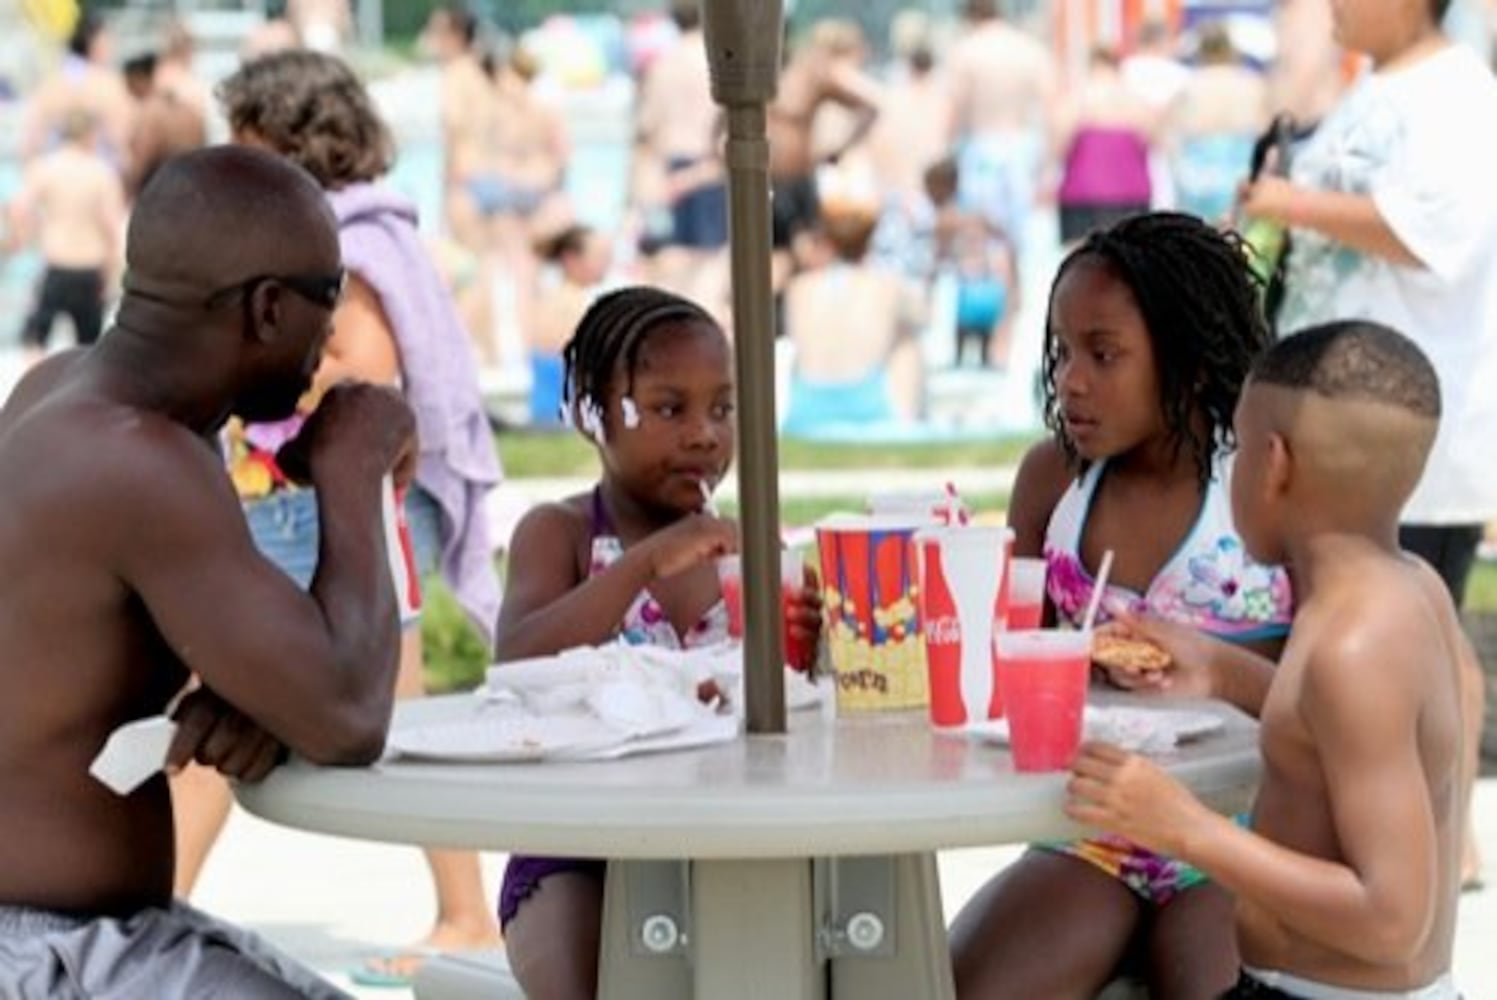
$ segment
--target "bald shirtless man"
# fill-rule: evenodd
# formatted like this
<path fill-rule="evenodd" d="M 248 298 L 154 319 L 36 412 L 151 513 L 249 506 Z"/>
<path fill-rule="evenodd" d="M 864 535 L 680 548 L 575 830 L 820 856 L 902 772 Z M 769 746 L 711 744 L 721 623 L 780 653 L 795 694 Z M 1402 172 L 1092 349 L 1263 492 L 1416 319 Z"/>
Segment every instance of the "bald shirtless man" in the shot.
<path fill-rule="evenodd" d="M 968 206 L 983 213 L 1017 242 L 1021 242 L 1047 160 L 1050 128 L 1058 108 L 1057 71 L 1052 54 L 1042 43 L 1000 18 L 996 0 L 966 0 L 967 27 L 953 47 L 947 61 L 954 107 L 954 138 L 960 149 L 961 198 Z"/>
<path fill-rule="evenodd" d="M 1445 585 L 1429 565 L 1399 550 L 1398 521 L 1433 445 L 1442 404 L 1435 370 L 1413 342 L 1378 324 L 1351 320 L 1313 328 L 1283 339 L 1260 360 L 1242 396 L 1235 421 L 1239 452 L 1232 507 L 1244 544 L 1255 559 L 1288 566 L 1297 603 L 1291 633 L 1277 665 L 1177 628 L 1145 624 L 1141 630 L 1174 653 L 1183 686 L 1206 682 L 1196 693 L 1226 698 L 1260 715 L 1263 773 L 1249 830 L 1211 811 L 1148 760 L 1102 744 L 1085 747 L 1075 763 L 1067 811 L 1072 817 L 1194 864 L 1237 896 L 1237 934 L 1245 969 L 1230 998 L 1457 1000 L 1451 974 L 1467 784 L 1476 760 L 1469 724 L 1479 708 L 1479 670 Z"/>
<path fill-rule="evenodd" d="M 220 147 L 183 155 L 163 166 L 138 201 L 127 237 L 128 279 L 117 323 L 93 350 L 60 355 L 31 370 L 0 413 L 0 609 L 0 886 L 0 995 L 10 998 L 341 997 L 340 993 L 246 934 L 172 901 L 173 831 L 169 786 L 163 774 L 121 797 L 89 775 L 89 764 L 116 726 L 167 711 L 192 672 L 203 682 L 174 707 L 179 729 L 167 760 L 176 767 L 193 758 L 242 781 L 262 779 L 285 748 L 323 764 L 365 764 L 380 755 L 390 719 L 399 647 L 397 601 L 386 564 L 381 517 L 381 478 L 409 479 L 416 453 L 412 415 L 396 393 L 371 386 L 337 386 L 282 458 L 316 487 L 326 532 L 309 594 L 256 552 L 214 440 L 231 413 L 262 421 L 290 415 L 317 366 L 342 284 L 338 238 L 324 194 L 307 175 L 267 152 Z"/>

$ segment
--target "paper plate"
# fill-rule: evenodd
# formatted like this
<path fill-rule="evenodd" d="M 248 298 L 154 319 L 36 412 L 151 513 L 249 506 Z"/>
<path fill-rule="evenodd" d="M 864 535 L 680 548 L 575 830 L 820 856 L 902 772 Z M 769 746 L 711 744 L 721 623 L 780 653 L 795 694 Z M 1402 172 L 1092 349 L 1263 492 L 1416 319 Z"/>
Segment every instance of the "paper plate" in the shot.
<path fill-rule="evenodd" d="M 625 737 L 590 718 L 500 716 L 472 718 L 393 728 L 388 739 L 388 751 L 399 757 L 416 760 L 468 763 L 492 763 L 538 761 L 554 755 L 579 753 L 584 750 L 599 750 L 623 741 Z"/>

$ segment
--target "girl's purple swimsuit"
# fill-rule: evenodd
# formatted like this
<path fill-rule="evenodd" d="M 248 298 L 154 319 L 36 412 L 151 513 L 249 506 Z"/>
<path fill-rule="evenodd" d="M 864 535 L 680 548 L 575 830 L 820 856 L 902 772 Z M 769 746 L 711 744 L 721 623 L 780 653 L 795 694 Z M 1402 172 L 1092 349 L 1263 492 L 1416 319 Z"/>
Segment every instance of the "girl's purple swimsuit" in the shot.
<path fill-rule="evenodd" d="M 695 648 L 724 641 L 728 635 L 727 608 L 721 601 L 715 604 L 684 637 L 677 635 L 668 617 L 653 596 L 646 590 L 638 595 L 620 622 L 619 635 L 626 642 L 639 645 L 658 645 L 673 648 Z M 502 928 L 510 923 L 523 902 L 535 893 L 544 879 L 558 873 L 573 872 L 602 880 L 607 865 L 603 860 L 512 855 L 507 864 L 502 884 L 498 913 Z M 603 502 L 600 489 L 594 488 L 591 505 L 591 558 L 589 575 L 595 575 L 606 569 L 622 555 L 623 549 Z"/>

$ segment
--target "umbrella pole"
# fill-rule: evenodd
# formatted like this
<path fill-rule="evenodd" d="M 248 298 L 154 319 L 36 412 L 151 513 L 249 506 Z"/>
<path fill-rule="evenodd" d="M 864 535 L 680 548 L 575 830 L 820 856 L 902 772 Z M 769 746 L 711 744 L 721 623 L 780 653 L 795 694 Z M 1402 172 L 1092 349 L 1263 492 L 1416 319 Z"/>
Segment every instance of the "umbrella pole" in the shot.
<path fill-rule="evenodd" d="M 730 105 L 727 109 L 727 146 L 731 247 L 732 295 L 738 419 L 738 471 L 744 580 L 746 726 L 751 734 L 782 733 L 786 730 L 783 663 L 777 439 L 775 421 L 775 335 L 772 311 L 770 199 L 765 104 Z"/>
<path fill-rule="evenodd" d="M 749 734 L 778 734 L 786 731 L 779 564 L 780 552 L 777 450 L 774 393 L 774 331 L 772 314 L 769 163 L 766 118 L 779 79 L 783 0 L 700 0 L 713 97 L 726 111 L 730 234 L 738 424 L 738 472 L 744 581 L 746 721 Z"/>

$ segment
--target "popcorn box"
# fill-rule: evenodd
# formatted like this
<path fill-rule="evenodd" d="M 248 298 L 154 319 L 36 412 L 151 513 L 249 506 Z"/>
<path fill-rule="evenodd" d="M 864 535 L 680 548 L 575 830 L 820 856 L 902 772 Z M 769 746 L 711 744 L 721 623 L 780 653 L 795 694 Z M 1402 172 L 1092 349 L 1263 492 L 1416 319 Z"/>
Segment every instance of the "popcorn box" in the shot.
<path fill-rule="evenodd" d="M 924 641 L 918 613 L 917 584 L 912 537 L 919 530 L 934 523 L 933 519 L 903 516 L 863 516 L 839 515 L 822 522 L 815 528 L 822 575 L 828 653 L 836 680 L 838 711 L 845 712 L 912 709 L 926 706 L 930 700 Z"/>

